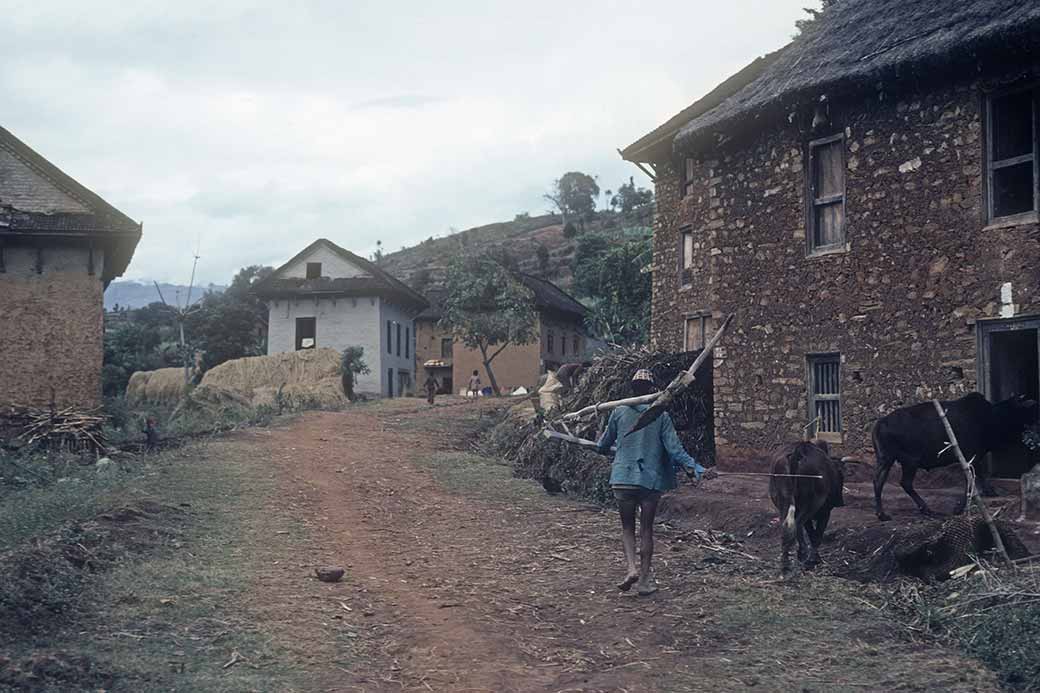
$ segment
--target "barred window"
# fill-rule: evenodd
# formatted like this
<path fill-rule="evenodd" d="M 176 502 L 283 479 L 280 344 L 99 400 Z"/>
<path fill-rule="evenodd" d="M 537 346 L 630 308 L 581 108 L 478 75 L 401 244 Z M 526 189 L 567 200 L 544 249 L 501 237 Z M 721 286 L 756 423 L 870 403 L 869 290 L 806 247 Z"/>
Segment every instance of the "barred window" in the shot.
<path fill-rule="evenodd" d="M 819 433 L 841 434 L 842 430 L 840 391 L 840 354 L 818 354 L 808 356 L 809 386 L 809 415 L 811 420 L 816 418 L 817 422 L 815 429 Z"/>

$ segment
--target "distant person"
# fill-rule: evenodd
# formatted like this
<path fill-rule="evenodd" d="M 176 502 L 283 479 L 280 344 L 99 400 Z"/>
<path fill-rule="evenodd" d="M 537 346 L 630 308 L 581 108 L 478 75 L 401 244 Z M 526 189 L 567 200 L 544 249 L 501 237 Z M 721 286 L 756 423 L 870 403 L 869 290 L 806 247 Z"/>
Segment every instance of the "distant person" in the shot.
<path fill-rule="evenodd" d="M 435 402 L 435 397 L 439 388 L 439 385 L 436 379 L 430 374 L 423 385 L 427 395 L 427 400 L 428 404 L 433 405 Z"/>
<path fill-rule="evenodd" d="M 622 530 L 622 540 L 627 566 L 626 578 L 617 586 L 622 591 L 628 591 L 635 584 L 639 595 L 653 594 L 658 589 L 651 571 L 654 523 L 658 503 L 662 492 L 676 488 L 676 464 L 691 470 L 698 481 L 706 470 L 687 453 L 678 437 L 669 414 L 664 413 L 647 426 L 631 434 L 640 415 L 650 407 L 646 403 L 634 406 L 621 406 L 611 412 L 606 430 L 598 443 L 599 452 L 608 455 L 613 445 L 617 446 L 611 472 L 610 483 L 619 507 Z M 630 385 L 633 396 L 647 395 L 657 390 L 650 370 L 640 369 L 633 376 Z M 636 544 L 635 529 L 637 508 L 640 512 L 640 566 L 636 561 Z"/>
<path fill-rule="evenodd" d="M 481 381 L 478 370 L 474 370 L 469 380 L 468 385 L 467 394 L 475 398 L 479 396 L 481 388 Z"/>
<path fill-rule="evenodd" d="M 156 425 L 156 419 L 150 416 L 145 419 L 145 428 L 142 430 L 145 435 L 145 449 L 149 451 L 155 451 L 159 446 L 159 434 Z"/>

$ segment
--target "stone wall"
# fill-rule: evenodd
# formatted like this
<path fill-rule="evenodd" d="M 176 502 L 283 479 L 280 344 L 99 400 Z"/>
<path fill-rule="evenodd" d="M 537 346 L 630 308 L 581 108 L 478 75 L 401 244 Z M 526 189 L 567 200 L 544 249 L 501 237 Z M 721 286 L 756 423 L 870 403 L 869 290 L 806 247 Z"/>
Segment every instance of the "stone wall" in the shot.
<path fill-rule="evenodd" d="M 682 348 L 683 315 L 708 308 L 717 318 L 734 311 L 738 316 L 715 356 L 716 437 L 721 446 L 768 449 L 784 437 L 797 437 L 808 419 L 806 354 L 840 352 L 844 451 L 863 454 L 870 446 L 870 429 L 875 418 L 891 409 L 936 395 L 953 396 L 976 389 L 976 320 L 999 315 L 1001 284 L 1011 281 L 1018 314 L 1040 313 L 1040 235 L 1036 221 L 1003 228 L 987 228 L 983 180 L 984 138 L 980 84 L 961 84 L 901 97 L 881 93 L 847 105 L 847 117 L 835 116 L 831 127 L 809 135 L 795 118 L 760 130 L 751 140 L 739 141 L 698 157 L 694 190 L 683 199 L 677 162 L 659 162 L 656 188 L 659 211 L 655 229 L 652 339 L 659 350 L 674 351 Z M 805 201 L 807 140 L 842 132 L 845 136 L 847 245 L 843 252 L 807 257 Z M 694 233 L 693 280 L 689 288 L 679 287 L 679 233 L 688 224 Z"/>
<path fill-rule="evenodd" d="M 101 402 L 101 371 L 103 355 L 103 294 L 101 258 L 96 256 L 95 275 L 88 274 L 88 250 L 79 248 L 50 247 L 44 250 L 42 272 L 36 273 L 36 251 L 31 249 L 7 247 L 4 252 L 4 272 L 0 273 L 0 404 L 47 406 L 53 400 L 57 406 L 73 406 L 86 409 L 99 406 Z"/>

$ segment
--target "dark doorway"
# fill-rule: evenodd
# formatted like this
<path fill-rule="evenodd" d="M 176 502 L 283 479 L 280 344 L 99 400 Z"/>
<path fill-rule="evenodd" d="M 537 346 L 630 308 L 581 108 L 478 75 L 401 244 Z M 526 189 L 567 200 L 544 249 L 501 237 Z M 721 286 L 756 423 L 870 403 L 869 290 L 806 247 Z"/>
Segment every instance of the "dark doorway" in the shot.
<path fill-rule="evenodd" d="M 311 317 L 307 318 L 296 318 L 295 350 L 310 349 L 316 347 L 316 318 Z"/>
<path fill-rule="evenodd" d="M 979 322 L 980 370 L 979 374 L 980 390 L 994 403 L 1016 395 L 1023 395 L 1032 400 L 1040 400 L 1040 315 L 1030 317 Z M 992 472 L 999 477 L 1019 476 L 1030 469 L 1034 461 L 1023 444 L 1019 444 L 992 456 Z"/>
<path fill-rule="evenodd" d="M 387 372 L 387 385 L 388 389 L 387 394 L 389 398 L 394 398 L 394 372 L 393 368 L 389 368 Z"/>

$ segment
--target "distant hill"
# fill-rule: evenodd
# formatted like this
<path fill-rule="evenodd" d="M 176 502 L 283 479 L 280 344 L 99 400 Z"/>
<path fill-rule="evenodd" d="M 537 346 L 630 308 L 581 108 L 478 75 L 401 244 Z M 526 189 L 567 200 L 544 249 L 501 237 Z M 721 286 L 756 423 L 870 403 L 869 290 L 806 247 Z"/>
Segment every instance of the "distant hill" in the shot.
<path fill-rule="evenodd" d="M 154 283 L 150 281 L 117 281 L 112 282 L 104 292 L 104 307 L 107 312 L 120 308 L 139 308 L 160 300 Z M 171 304 L 179 302 L 182 306 L 187 297 L 188 286 L 165 283 L 159 283 L 159 287 L 165 300 Z M 227 286 L 211 284 L 205 287 L 195 286 L 192 290 L 192 303 L 196 301 L 207 291 L 223 292 Z"/>
<path fill-rule="evenodd" d="M 598 212 L 594 218 L 577 227 L 575 237 L 567 238 L 560 215 L 546 215 L 534 217 L 520 216 L 509 222 L 500 222 L 472 228 L 439 238 L 430 238 L 416 245 L 384 256 L 379 265 L 420 292 L 443 287 L 447 266 L 460 252 L 498 250 L 507 252 L 515 259 L 520 270 L 551 281 L 567 291 L 574 281 L 571 269 L 577 238 L 583 233 L 595 233 L 615 240 L 635 231 L 650 233 L 651 218 L 649 210 L 643 216 L 626 218 L 612 212 Z"/>

